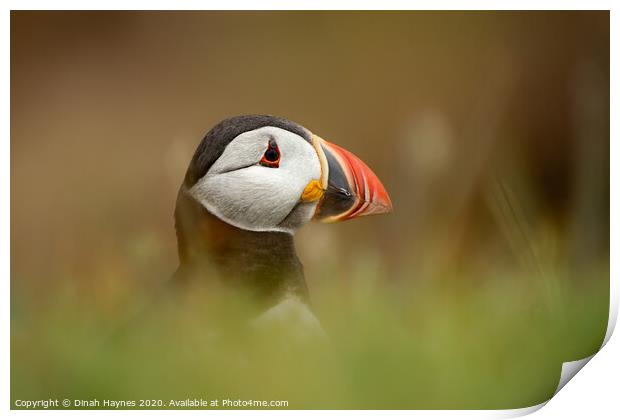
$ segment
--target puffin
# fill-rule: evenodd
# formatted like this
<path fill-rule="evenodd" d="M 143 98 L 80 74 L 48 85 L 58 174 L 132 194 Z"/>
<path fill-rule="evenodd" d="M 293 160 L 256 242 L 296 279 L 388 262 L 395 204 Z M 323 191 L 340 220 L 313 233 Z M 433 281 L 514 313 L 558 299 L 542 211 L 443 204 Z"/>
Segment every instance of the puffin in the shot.
<path fill-rule="evenodd" d="M 293 317 L 316 326 L 318 322 L 309 308 L 309 295 L 302 264 L 295 250 L 294 235 L 300 228 L 311 221 L 331 223 L 391 212 L 392 203 L 385 188 L 375 173 L 359 158 L 345 149 L 322 138 L 303 126 L 285 118 L 269 115 L 242 115 L 223 120 L 209 130 L 195 150 L 178 192 L 174 214 L 179 263 L 174 279 L 179 282 L 209 281 L 215 272 L 220 283 L 250 295 L 261 309 L 255 321 L 270 324 L 274 320 Z"/>

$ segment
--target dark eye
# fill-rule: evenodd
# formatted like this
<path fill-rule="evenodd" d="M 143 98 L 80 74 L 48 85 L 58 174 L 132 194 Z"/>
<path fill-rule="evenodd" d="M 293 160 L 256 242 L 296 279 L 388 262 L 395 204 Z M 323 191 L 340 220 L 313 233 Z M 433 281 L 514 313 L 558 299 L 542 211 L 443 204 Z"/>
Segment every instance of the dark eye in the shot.
<path fill-rule="evenodd" d="M 263 166 L 272 167 L 270 168 L 275 168 L 279 167 L 280 157 L 280 152 L 277 144 L 274 139 L 270 139 L 268 145 L 267 149 L 264 153 L 263 157 L 259 163 Z"/>

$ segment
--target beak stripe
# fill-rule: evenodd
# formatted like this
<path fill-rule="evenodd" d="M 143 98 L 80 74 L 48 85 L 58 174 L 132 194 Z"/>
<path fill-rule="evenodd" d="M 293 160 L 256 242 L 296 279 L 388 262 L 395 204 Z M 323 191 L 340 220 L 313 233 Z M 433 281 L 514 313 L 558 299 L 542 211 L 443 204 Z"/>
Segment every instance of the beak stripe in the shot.
<path fill-rule="evenodd" d="M 368 207 L 369 203 L 370 202 L 362 202 L 362 205 L 356 210 L 352 213 L 348 215 L 347 214 L 347 218 L 353 218 L 358 214 L 362 212 Z"/>
<path fill-rule="evenodd" d="M 361 192 L 358 203 L 354 209 L 347 215 L 347 218 L 353 218 L 357 214 L 363 211 L 368 205 L 369 200 L 368 199 L 369 194 L 367 181 L 365 176 L 362 172 L 361 174 L 363 186 L 363 189 L 359 188 L 360 187 L 356 176 L 353 176 L 356 184 L 357 190 Z"/>
<path fill-rule="evenodd" d="M 368 185 L 366 177 L 363 172 L 361 174 L 361 182 L 359 181 L 357 176 L 353 173 L 353 178 L 356 185 L 356 190 L 360 192 L 357 203 L 345 217 L 348 219 L 355 217 L 358 214 L 362 212 L 368 207 L 369 203 L 368 196 L 369 196 Z M 364 189 L 360 188 L 362 183 Z"/>
<path fill-rule="evenodd" d="M 369 190 L 368 181 L 364 173 L 363 175 L 364 185 L 364 195 L 367 202 L 372 201 L 372 198 Z"/>
<path fill-rule="evenodd" d="M 312 133 L 312 144 L 318 156 L 321 168 L 321 177 L 320 182 L 321 186 L 324 190 L 327 188 L 328 182 L 329 172 L 329 168 L 325 154 L 320 144 L 324 141 L 318 136 Z"/>

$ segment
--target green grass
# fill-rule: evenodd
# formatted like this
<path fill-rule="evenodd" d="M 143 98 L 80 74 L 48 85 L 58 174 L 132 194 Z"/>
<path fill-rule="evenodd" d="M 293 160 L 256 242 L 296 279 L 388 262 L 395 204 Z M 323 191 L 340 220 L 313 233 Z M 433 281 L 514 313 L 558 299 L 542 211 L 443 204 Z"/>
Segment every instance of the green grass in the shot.
<path fill-rule="evenodd" d="M 545 267 L 545 275 L 534 276 L 515 270 L 497 268 L 483 273 L 457 272 L 438 278 L 415 278 L 413 271 L 402 270 L 398 282 L 381 276 L 381 263 L 367 258 L 346 269 L 329 266 L 312 271 L 319 279 L 312 288 L 314 310 L 328 333 L 330 342 L 289 346 L 274 334 L 254 334 L 242 321 L 250 308 L 239 300 L 212 289 L 195 287 L 173 296 L 147 297 L 146 288 L 129 287 L 130 278 L 115 278 L 113 274 L 96 289 L 84 291 L 75 286 L 77 279 L 69 279 L 38 307 L 30 294 L 14 286 L 12 303 L 11 400 L 56 398 L 133 400 L 144 399 L 229 399 L 289 400 L 289 408 L 387 408 L 501 409 L 531 406 L 551 397 L 557 385 L 562 362 L 588 356 L 599 348 L 606 330 L 609 295 L 607 262 L 581 270 L 578 277 L 563 265 Z"/>

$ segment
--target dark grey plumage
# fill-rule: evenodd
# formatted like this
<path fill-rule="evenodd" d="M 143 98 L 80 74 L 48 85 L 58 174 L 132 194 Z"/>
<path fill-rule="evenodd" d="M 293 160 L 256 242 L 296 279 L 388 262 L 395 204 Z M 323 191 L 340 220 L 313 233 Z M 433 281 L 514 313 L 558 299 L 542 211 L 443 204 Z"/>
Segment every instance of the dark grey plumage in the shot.
<path fill-rule="evenodd" d="M 268 115 L 243 115 L 229 118 L 222 121 L 213 127 L 205 136 L 197 148 L 190 163 L 185 176 L 184 182 L 185 188 L 191 188 L 198 180 L 204 176 L 211 166 L 221 155 L 228 144 L 239 135 L 245 132 L 268 126 L 280 128 L 294 133 L 311 142 L 311 133 L 306 129 L 298 124 L 284 118 Z"/>

